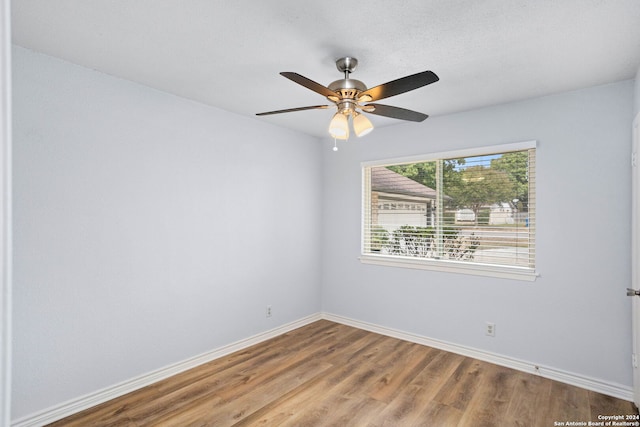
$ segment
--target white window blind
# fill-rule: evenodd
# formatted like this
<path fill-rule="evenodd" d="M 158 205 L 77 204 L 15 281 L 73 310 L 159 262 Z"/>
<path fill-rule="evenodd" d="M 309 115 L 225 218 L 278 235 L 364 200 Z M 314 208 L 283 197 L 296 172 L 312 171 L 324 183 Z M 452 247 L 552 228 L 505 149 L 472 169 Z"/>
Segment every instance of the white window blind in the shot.
<path fill-rule="evenodd" d="M 446 269 L 469 271 L 469 266 L 473 266 L 484 272 L 495 270 L 501 272 L 516 271 L 527 274 L 535 274 L 535 143 L 530 142 L 407 159 L 375 162 L 363 165 L 363 224 L 362 259 L 367 262 L 389 263 L 395 261 L 414 267 L 420 264 L 437 268 L 446 265 Z"/>

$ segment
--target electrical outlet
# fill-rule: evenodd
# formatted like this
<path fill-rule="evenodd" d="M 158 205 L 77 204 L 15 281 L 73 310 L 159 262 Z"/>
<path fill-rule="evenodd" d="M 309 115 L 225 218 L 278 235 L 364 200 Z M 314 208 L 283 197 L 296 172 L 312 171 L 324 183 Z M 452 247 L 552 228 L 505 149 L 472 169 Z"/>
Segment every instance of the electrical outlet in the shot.
<path fill-rule="evenodd" d="M 487 322 L 486 323 L 485 335 L 493 337 L 495 337 L 495 330 L 496 326 L 495 323 Z"/>
<path fill-rule="evenodd" d="M 269 304 L 266 308 L 266 317 L 271 317 L 272 315 L 272 308 Z"/>

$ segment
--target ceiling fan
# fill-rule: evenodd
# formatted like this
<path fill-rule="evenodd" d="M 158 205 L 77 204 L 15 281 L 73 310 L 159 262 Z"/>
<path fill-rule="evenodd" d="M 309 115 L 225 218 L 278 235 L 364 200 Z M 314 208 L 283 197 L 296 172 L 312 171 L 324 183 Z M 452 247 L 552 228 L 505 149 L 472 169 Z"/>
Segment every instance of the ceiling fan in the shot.
<path fill-rule="evenodd" d="M 357 68 L 358 60 L 352 57 L 343 57 L 336 60 L 336 66 L 339 71 L 344 73 L 344 79 L 336 80 L 326 87 L 299 74 L 292 72 L 280 72 L 281 75 L 307 88 L 324 96 L 337 107 L 337 111 L 333 117 L 329 126 L 329 132 L 334 139 L 348 139 L 349 135 L 348 118 L 352 118 L 354 131 L 358 137 L 363 136 L 373 130 L 373 125 L 362 112 L 396 119 L 420 122 L 426 119 L 428 115 L 407 109 L 370 102 L 401 94 L 438 81 L 438 76 L 431 71 L 425 71 L 394 80 L 368 89 L 363 82 L 350 78 L 350 74 Z M 327 109 L 331 105 L 316 105 L 258 113 L 256 115 L 260 116 L 315 109 Z"/>

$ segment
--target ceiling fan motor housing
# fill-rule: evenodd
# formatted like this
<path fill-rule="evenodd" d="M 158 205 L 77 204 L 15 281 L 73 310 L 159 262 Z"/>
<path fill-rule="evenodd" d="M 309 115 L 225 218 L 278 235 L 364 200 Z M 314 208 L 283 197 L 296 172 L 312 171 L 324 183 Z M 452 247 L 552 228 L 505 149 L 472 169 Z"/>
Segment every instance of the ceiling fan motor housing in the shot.
<path fill-rule="evenodd" d="M 361 93 L 367 90 L 366 85 L 361 81 L 354 79 L 343 79 L 332 82 L 328 87 L 329 89 L 339 94 L 341 99 L 337 100 L 333 100 L 338 105 L 338 110 L 344 113 L 348 113 L 352 111 L 356 108 L 356 101 L 360 93 Z"/>
<path fill-rule="evenodd" d="M 362 82 L 358 80 L 354 79 L 343 79 L 332 82 L 328 87 L 329 89 L 340 94 L 342 97 L 349 98 L 355 98 L 358 93 L 366 91 L 367 89 L 366 85 Z"/>

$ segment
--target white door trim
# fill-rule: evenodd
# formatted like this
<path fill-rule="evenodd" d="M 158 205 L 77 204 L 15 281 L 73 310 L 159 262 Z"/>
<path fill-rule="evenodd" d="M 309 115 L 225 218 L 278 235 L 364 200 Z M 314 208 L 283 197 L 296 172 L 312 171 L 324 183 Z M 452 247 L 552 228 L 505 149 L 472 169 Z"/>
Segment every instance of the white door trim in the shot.
<path fill-rule="evenodd" d="M 0 312 L 0 426 L 10 426 L 11 360 L 11 295 L 12 277 L 11 200 L 11 148 L 12 144 L 11 121 L 11 27 L 10 0 L 0 0 L 0 28 L 2 29 L 0 37 L 0 194 Z"/>
<path fill-rule="evenodd" d="M 632 265 L 631 288 L 636 290 L 640 288 L 640 188 L 640 159 L 638 158 L 640 149 L 640 113 L 638 113 L 633 121 L 632 132 L 632 213 Z M 632 297 L 632 355 L 631 360 L 633 371 L 633 380 L 634 402 L 636 406 L 640 406 L 640 369 L 638 366 L 638 359 L 640 351 L 640 298 L 636 297 Z"/>

